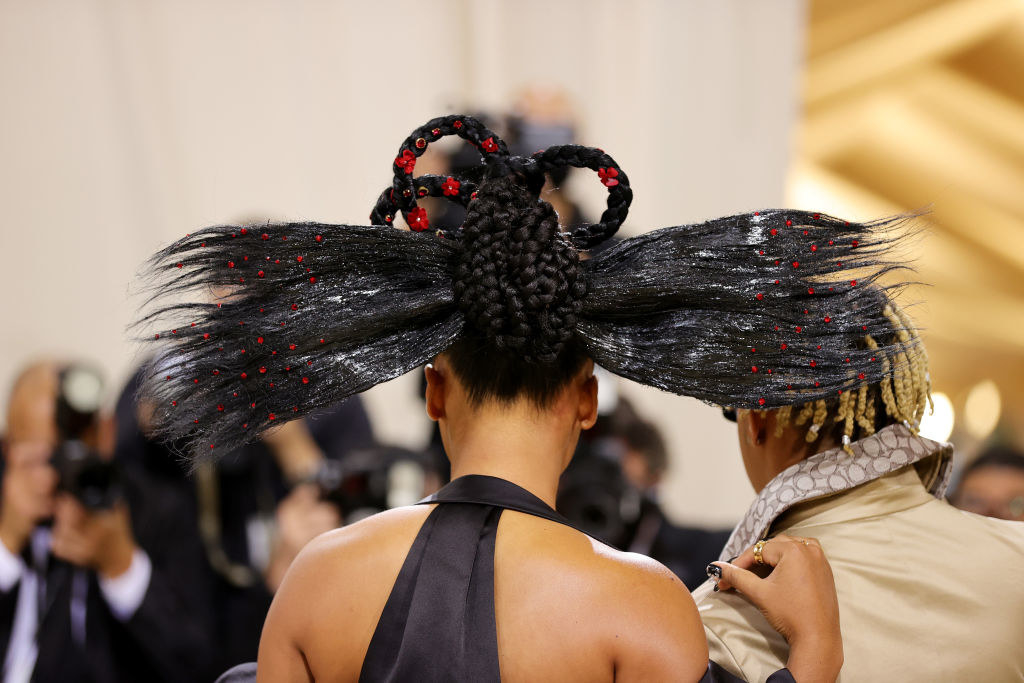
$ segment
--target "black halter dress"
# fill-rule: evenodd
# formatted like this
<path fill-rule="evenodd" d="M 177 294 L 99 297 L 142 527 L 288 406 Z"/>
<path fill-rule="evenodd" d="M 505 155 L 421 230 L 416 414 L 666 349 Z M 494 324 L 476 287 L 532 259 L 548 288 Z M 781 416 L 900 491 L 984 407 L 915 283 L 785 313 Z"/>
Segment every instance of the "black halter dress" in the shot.
<path fill-rule="evenodd" d="M 420 504 L 438 504 L 426 519 L 410 549 L 373 634 L 360 674 L 360 683 L 409 682 L 437 683 L 454 681 L 499 682 L 500 676 L 494 602 L 494 553 L 498 522 L 504 509 L 511 509 L 572 527 L 574 525 L 534 495 L 507 480 L 481 475 L 469 475 L 456 479 Z M 701 683 L 741 681 L 712 662 Z M 785 668 L 769 677 L 769 683 L 783 683 L 794 680 Z"/>

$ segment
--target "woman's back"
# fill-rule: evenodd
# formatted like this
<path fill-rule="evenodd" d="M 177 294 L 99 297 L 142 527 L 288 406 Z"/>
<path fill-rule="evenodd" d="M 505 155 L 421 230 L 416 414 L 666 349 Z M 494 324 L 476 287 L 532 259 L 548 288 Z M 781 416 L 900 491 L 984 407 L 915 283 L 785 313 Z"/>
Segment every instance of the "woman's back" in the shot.
<path fill-rule="evenodd" d="M 618 552 L 563 524 L 512 510 L 503 510 L 498 524 L 494 554 L 494 614 L 501 679 L 505 681 L 571 680 L 698 679 L 706 668 L 707 650 L 695 606 L 684 586 L 667 569 L 646 558 Z M 292 569 L 268 620 L 261 646 L 260 680 L 358 681 L 374 639 L 369 661 L 388 664 L 388 646 L 401 644 L 402 634 L 395 643 L 393 605 L 381 616 L 415 540 L 435 505 L 395 509 L 323 536 L 308 547 Z M 411 620 L 403 637 L 417 644 L 423 666 L 456 672 L 465 661 L 444 661 L 453 629 L 438 616 L 438 623 Z M 486 652 L 488 633 L 478 628 L 465 634 L 468 648 Z M 455 605 L 459 613 L 486 613 L 490 605 Z M 465 593 L 455 589 L 452 594 L 429 597 L 465 602 Z"/>

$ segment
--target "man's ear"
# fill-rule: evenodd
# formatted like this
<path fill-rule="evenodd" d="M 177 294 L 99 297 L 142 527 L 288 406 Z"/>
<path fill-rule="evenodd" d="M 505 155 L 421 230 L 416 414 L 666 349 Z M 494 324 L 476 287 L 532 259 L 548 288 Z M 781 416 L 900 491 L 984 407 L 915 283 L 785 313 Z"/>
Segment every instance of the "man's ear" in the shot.
<path fill-rule="evenodd" d="M 744 419 L 740 422 L 744 437 L 749 444 L 755 446 L 761 446 L 766 443 L 768 432 L 768 416 L 757 410 L 744 410 Z"/>
<path fill-rule="evenodd" d="M 433 364 L 426 365 L 424 370 L 427 384 L 425 394 L 426 410 L 430 420 L 437 421 L 446 416 L 445 409 L 447 386 L 447 379 L 444 373 L 447 369 L 442 363 L 438 363 L 437 367 Z"/>
<path fill-rule="evenodd" d="M 585 430 L 593 427 L 596 422 L 598 414 L 598 379 L 593 373 L 593 361 L 588 361 L 582 377 L 579 393 L 578 418 L 581 428 Z"/>

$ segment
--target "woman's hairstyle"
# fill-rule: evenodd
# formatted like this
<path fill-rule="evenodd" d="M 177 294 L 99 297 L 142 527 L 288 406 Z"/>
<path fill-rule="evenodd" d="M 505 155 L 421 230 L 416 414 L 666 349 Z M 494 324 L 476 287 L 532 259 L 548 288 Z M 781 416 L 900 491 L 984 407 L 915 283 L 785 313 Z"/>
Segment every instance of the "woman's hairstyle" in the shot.
<path fill-rule="evenodd" d="M 429 121 L 403 142 L 393 163 L 394 179 L 373 207 L 370 226 L 299 223 L 209 227 L 186 236 L 153 256 L 147 267 L 153 293 L 141 320 L 157 350 L 142 391 L 155 403 L 154 425 L 159 434 L 190 437 L 194 456 L 232 450 L 274 424 L 303 415 L 417 368 L 446 350 L 474 400 L 528 396 L 542 406 L 589 357 L 609 371 L 638 382 L 720 405 L 764 410 L 807 403 L 860 400 L 861 388 L 916 375 L 918 339 L 891 305 L 888 273 L 903 267 L 891 258 L 892 231 L 908 217 L 856 224 L 810 211 L 766 210 L 657 230 L 621 241 L 584 260 L 579 255 L 612 237 L 625 219 L 633 195 L 625 171 L 602 150 L 574 145 L 556 146 L 524 158 L 509 155 L 505 143 L 470 116 L 446 116 Z M 546 173 L 568 166 L 593 170 L 608 190 L 607 206 L 599 222 L 560 232 L 552 207 L 538 197 Z M 457 134 L 479 150 L 484 163 L 460 176 L 413 176 L 416 161 L 434 140 Z M 433 231 L 418 198 L 441 196 L 467 207 L 465 223 L 455 230 Z M 392 227 L 400 213 L 411 231 Z"/>
<path fill-rule="evenodd" d="M 863 335 L 856 347 L 872 352 L 871 362 L 881 362 L 884 374 L 877 384 L 865 384 L 830 399 L 820 399 L 780 408 L 776 413 L 775 432 L 778 437 L 788 425 L 807 425 L 806 441 L 811 444 L 824 434 L 849 449 L 851 441 L 869 436 L 889 425 L 903 423 L 916 433 L 931 397 L 927 355 L 915 329 L 905 312 L 892 304 L 883 307 L 883 314 L 890 320 L 891 329 Z M 882 346 L 876 337 L 883 338 Z"/>

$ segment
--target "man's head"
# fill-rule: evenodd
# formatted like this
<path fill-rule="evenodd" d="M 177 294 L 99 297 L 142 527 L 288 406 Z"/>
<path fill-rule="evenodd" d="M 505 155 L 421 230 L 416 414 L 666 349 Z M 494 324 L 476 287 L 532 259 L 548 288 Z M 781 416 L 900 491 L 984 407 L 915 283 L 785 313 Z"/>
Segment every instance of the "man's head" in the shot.
<path fill-rule="evenodd" d="M 956 506 L 964 510 L 987 516 L 1017 521 L 1024 520 L 1024 454 L 1009 447 L 993 447 L 985 451 L 967 466 L 962 473 L 960 483 L 952 499 Z"/>
<path fill-rule="evenodd" d="M 890 425 L 904 423 L 916 432 L 929 400 L 930 386 L 926 353 L 913 325 L 904 312 L 893 305 L 884 308 L 891 325 L 891 339 L 879 339 L 867 334 L 861 342 L 862 348 L 877 350 L 880 345 L 896 344 L 897 353 L 888 354 L 878 350 L 872 361 L 881 363 L 887 377 L 877 384 L 868 384 L 841 393 L 831 400 L 821 400 L 784 407 L 770 411 L 746 410 L 736 411 L 739 442 L 748 476 L 758 491 L 781 470 L 809 456 L 841 445 L 848 449 L 851 442 L 867 437 Z"/>
<path fill-rule="evenodd" d="M 625 445 L 622 466 L 624 474 L 638 490 L 644 491 L 654 488 L 661 480 L 668 466 L 668 452 L 662 435 L 653 424 L 640 420 L 636 420 L 625 425 L 620 435 Z"/>
<path fill-rule="evenodd" d="M 27 367 L 15 380 L 8 402 L 7 431 L 4 437 L 4 492 L 10 503 L 16 506 L 22 517 L 39 520 L 49 516 L 52 512 L 57 483 L 57 473 L 50 463 L 50 457 L 59 440 L 56 415 L 59 375 L 57 366 L 52 363 L 42 362 Z"/>

